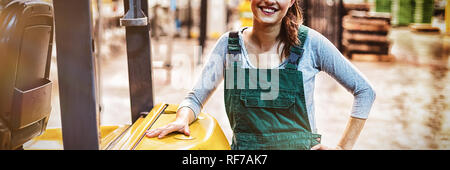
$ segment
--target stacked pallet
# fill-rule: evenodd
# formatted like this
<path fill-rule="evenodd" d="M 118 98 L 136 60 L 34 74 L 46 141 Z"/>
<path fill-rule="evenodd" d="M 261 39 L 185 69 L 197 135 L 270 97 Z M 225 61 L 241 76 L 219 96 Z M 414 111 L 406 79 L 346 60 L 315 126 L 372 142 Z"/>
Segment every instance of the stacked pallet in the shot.
<path fill-rule="evenodd" d="M 347 13 L 354 10 L 359 11 L 370 11 L 371 5 L 370 3 L 344 3 L 344 6 L 343 4 L 346 13 Z"/>
<path fill-rule="evenodd" d="M 388 36 L 391 26 L 390 22 L 391 16 L 387 13 L 378 13 L 362 11 L 351 11 L 348 15 L 344 16 L 343 21 L 343 34 L 342 41 L 344 49 L 344 53 L 351 59 L 355 60 L 374 61 L 390 61 L 394 58 L 389 55 L 390 46 L 390 42 Z"/>
<path fill-rule="evenodd" d="M 432 24 L 415 23 L 409 26 L 410 30 L 414 32 L 423 32 L 436 33 L 440 33 L 440 29 L 437 27 L 433 27 Z"/>

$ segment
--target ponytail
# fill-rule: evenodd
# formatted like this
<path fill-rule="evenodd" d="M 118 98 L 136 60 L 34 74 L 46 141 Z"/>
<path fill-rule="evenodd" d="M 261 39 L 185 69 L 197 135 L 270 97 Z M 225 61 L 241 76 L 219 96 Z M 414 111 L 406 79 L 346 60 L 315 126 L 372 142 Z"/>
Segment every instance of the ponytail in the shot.
<path fill-rule="evenodd" d="M 294 4 L 290 7 L 285 17 L 283 18 L 280 33 L 279 38 L 284 45 L 282 53 L 282 56 L 286 56 L 286 57 L 290 55 L 290 50 L 292 46 L 300 45 L 300 41 L 298 37 L 298 30 L 302 23 L 303 25 L 303 17 L 302 13 L 298 0 L 295 0 Z"/>

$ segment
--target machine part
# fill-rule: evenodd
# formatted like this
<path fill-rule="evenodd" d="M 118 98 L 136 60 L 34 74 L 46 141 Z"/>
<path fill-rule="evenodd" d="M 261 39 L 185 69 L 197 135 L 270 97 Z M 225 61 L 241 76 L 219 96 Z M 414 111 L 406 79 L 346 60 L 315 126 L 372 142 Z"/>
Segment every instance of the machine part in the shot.
<path fill-rule="evenodd" d="M 120 25 L 123 26 L 147 26 L 148 24 L 148 19 L 144 13 L 141 8 L 141 0 L 128 0 L 129 8 L 124 17 L 120 19 Z"/>
<path fill-rule="evenodd" d="M 130 92 L 131 114 L 131 119 L 133 123 L 140 117 L 140 113 L 148 111 L 153 108 L 153 95 L 152 72 L 151 45 L 149 29 L 149 25 L 146 26 L 134 27 L 133 26 L 125 27 L 126 31 L 127 53 L 128 64 L 129 84 Z M 142 10 L 144 14 L 148 14 L 148 9 L 147 0 L 140 0 L 142 5 Z M 124 1 L 124 10 L 127 11 L 129 10 L 129 4 Z"/>
<path fill-rule="evenodd" d="M 158 119 L 165 111 L 168 106 L 168 104 L 163 104 L 161 109 L 158 109 L 158 113 L 157 111 L 155 115 L 154 114 L 152 121 L 151 119 L 149 127 L 146 130 L 146 131 L 150 129 Z M 136 146 L 140 143 L 145 136 L 145 130 L 144 132 L 139 139 L 134 145 L 132 148 L 132 150 L 135 150 Z"/>
<path fill-rule="evenodd" d="M 207 38 L 207 14 L 208 0 L 201 0 L 200 19 L 200 29 L 199 44 L 202 48 L 201 49 L 200 55 L 198 55 L 197 65 L 199 65 L 203 64 L 203 55 L 205 44 L 205 42 Z"/>
<path fill-rule="evenodd" d="M 93 48 L 91 0 L 53 0 L 55 16 L 55 30 L 57 50 L 57 60 L 61 113 L 62 133 L 64 141 L 64 149 L 73 150 L 96 150 L 100 149 L 99 130 L 98 126 L 99 124 L 99 109 L 97 100 L 98 96 L 96 87 L 95 66 Z"/>
<path fill-rule="evenodd" d="M 63 143 L 62 132 L 61 128 L 49 128 L 40 136 L 34 138 L 23 145 L 23 150 L 64 150 Z M 121 138 L 124 133 L 131 126 L 127 125 L 122 126 L 100 126 L 100 136 L 101 140 L 100 149 L 103 150 L 107 150 L 110 145 L 113 145 L 115 140 Z"/>
<path fill-rule="evenodd" d="M 206 113 L 199 114 L 203 118 L 197 120 L 190 125 L 191 136 L 186 136 L 183 134 L 172 133 L 161 139 L 144 137 L 147 130 L 158 128 L 165 125 L 166 125 L 175 119 L 176 115 L 173 110 L 179 106 L 173 105 L 163 103 L 157 105 L 150 111 L 148 116 L 139 118 L 115 143 L 114 146 L 109 147 L 109 149 L 116 150 L 229 150 L 230 146 L 223 132 L 215 119 Z"/>
<path fill-rule="evenodd" d="M 179 105 L 175 105 L 162 103 L 155 106 L 149 113 L 148 117 L 140 117 L 133 125 L 117 126 L 100 126 L 100 132 L 101 142 L 100 149 L 105 150 L 190 150 L 229 150 L 230 146 L 225 136 L 218 123 L 213 117 L 206 113 L 201 113 L 196 121 L 191 124 L 190 127 L 191 135 L 187 136 L 183 134 L 175 133 L 169 135 L 162 139 L 145 137 L 145 132 L 150 129 L 161 127 L 174 120 L 176 116 L 174 113 Z M 55 129 L 47 129 L 44 134 L 31 140 L 24 145 L 25 150 L 45 149 L 58 150 L 63 149 L 62 134 L 62 130 L 57 128 Z"/>

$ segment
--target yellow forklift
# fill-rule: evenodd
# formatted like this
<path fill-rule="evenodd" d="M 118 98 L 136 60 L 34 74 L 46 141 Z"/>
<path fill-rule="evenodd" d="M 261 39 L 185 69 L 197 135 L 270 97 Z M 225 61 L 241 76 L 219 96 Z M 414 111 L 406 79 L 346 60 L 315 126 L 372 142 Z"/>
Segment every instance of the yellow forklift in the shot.
<path fill-rule="evenodd" d="M 95 47 L 92 23 L 91 0 L 55 0 L 51 3 L 35 0 L 0 0 L 2 4 L 0 17 L 0 150 L 21 149 L 29 150 L 38 149 L 95 150 L 229 150 L 230 146 L 223 132 L 214 118 L 205 113 L 201 113 L 196 121 L 190 125 L 191 132 L 190 136 L 174 133 L 163 139 L 145 137 L 145 131 L 162 126 L 174 120 L 178 106 L 165 103 L 153 104 L 151 49 L 149 32 L 147 0 L 124 0 L 125 15 L 120 21 L 126 30 L 126 36 L 132 125 L 100 126 L 99 117 L 101 110 L 99 102 L 96 60 L 93 55 Z M 56 45 L 62 128 L 54 129 L 46 129 L 47 124 L 51 110 L 51 91 L 52 83 L 49 79 L 53 36 L 55 35 Z"/>

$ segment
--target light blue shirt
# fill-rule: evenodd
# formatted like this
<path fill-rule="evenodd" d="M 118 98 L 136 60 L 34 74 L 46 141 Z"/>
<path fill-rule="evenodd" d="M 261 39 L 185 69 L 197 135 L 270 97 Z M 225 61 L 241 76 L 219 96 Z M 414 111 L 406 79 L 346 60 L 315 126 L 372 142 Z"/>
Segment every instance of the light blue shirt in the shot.
<path fill-rule="evenodd" d="M 317 133 L 314 112 L 314 97 L 315 77 L 320 71 L 324 71 L 332 77 L 350 92 L 354 97 L 354 101 L 351 113 L 352 117 L 363 119 L 367 119 L 376 95 L 372 86 L 362 73 L 349 61 L 345 58 L 335 46 L 326 38 L 315 30 L 310 29 L 306 40 L 304 46 L 305 51 L 299 62 L 298 70 L 302 72 L 308 116 L 313 133 Z M 209 58 L 205 66 L 202 71 L 202 74 L 192 90 L 180 104 L 179 108 L 186 107 L 192 109 L 196 118 L 203 106 L 219 84 L 224 80 L 224 67 L 227 62 L 228 32 L 221 36 L 208 56 Z M 248 57 L 248 53 L 244 44 L 242 32 L 245 28 L 242 28 L 239 33 L 241 48 L 242 68 L 256 68 L 251 63 Z M 276 69 L 283 69 L 287 61 L 283 61 Z"/>

